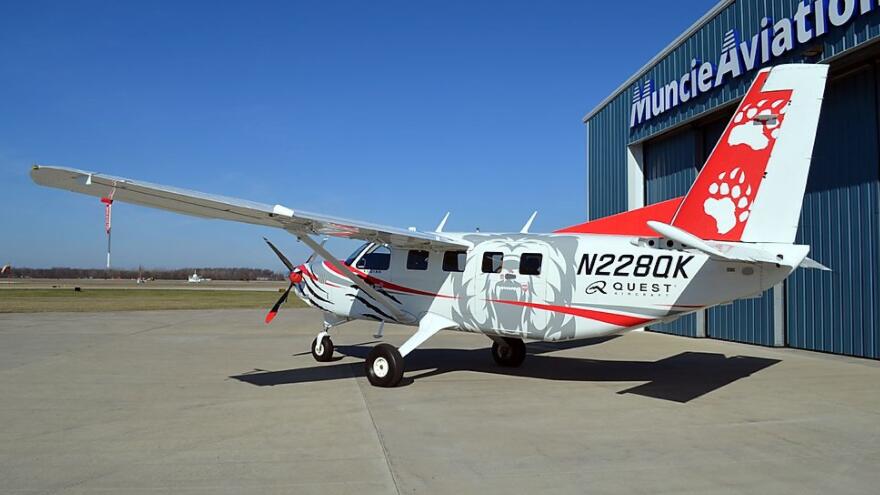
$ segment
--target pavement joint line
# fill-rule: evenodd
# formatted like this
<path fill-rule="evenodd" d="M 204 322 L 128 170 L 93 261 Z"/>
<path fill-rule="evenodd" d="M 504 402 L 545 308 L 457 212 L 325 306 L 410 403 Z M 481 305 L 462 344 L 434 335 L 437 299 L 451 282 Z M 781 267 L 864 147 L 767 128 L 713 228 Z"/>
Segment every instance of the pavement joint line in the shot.
<path fill-rule="evenodd" d="M 352 371 L 351 375 L 358 387 L 365 408 L 368 414 L 379 444 L 382 450 L 388 471 L 394 485 L 395 491 L 398 495 L 401 494 L 398 480 L 396 476 L 382 435 L 377 425 L 364 391 L 364 388 L 360 378 L 353 372 L 352 367 L 357 365 L 356 363 L 352 363 L 348 370 Z"/>

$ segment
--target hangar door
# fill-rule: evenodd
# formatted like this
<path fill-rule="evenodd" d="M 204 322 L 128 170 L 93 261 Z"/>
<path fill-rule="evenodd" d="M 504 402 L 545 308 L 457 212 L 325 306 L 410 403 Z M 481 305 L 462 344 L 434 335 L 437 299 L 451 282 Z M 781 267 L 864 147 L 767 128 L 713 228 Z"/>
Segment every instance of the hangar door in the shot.
<path fill-rule="evenodd" d="M 799 269 L 789 278 L 786 294 L 786 343 L 793 347 L 880 359 L 880 282 L 878 276 L 880 261 L 880 159 L 878 155 L 878 93 L 877 66 L 866 65 L 843 76 L 829 78 L 826 90 L 796 243 L 811 244 L 811 257 L 831 268 L 832 272 Z"/>
<path fill-rule="evenodd" d="M 646 205 L 685 195 L 696 177 L 697 170 L 696 155 L 698 142 L 695 137 L 696 133 L 692 129 L 687 129 L 643 143 L 643 168 L 645 176 L 645 195 Z M 696 315 L 690 314 L 669 323 L 651 325 L 648 330 L 685 336 L 696 337 Z"/>

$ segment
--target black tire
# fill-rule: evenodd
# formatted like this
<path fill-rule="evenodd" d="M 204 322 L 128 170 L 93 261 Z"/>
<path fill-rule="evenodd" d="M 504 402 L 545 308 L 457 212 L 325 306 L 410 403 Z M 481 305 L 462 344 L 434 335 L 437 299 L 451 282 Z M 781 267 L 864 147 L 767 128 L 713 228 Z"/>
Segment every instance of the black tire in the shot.
<path fill-rule="evenodd" d="M 318 338 L 314 339 L 311 345 L 311 352 L 315 360 L 321 362 L 327 362 L 331 360 L 334 352 L 334 346 L 329 336 L 324 336 L 322 339 L 322 344 L 318 350 Z"/>
<path fill-rule="evenodd" d="M 368 379 L 373 386 L 382 387 L 393 387 L 399 384 L 402 378 L 404 369 L 404 363 L 403 358 L 395 347 L 389 344 L 382 343 L 375 346 L 369 353 L 365 362 L 365 372 Z"/>
<path fill-rule="evenodd" d="M 494 341 L 492 347 L 492 356 L 498 365 L 508 367 L 519 367 L 523 362 L 526 355 L 526 348 L 524 343 L 521 339 L 504 337 L 502 343 Z"/>

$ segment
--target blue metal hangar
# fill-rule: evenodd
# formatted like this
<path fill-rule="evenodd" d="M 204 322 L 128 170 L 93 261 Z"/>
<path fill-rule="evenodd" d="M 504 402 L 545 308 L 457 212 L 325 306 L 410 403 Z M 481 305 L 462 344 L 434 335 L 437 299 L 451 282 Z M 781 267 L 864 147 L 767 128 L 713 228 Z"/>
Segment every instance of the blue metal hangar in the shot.
<path fill-rule="evenodd" d="M 670 323 L 653 326 L 649 330 L 693 337 L 708 337 L 771 346 L 782 346 L 880 359 L 880 179 L 880 100 L 880 0 L 722 0 L 587 114 L 588 216 L 594 219 L 684 195 L 760 67 L 785 63 L 828 63 L 830 69 L 797 242 L 812 245 L 810 256 L 834 271 L 797 270 L 788 281 L 756 298 L 692 314 Z"/>

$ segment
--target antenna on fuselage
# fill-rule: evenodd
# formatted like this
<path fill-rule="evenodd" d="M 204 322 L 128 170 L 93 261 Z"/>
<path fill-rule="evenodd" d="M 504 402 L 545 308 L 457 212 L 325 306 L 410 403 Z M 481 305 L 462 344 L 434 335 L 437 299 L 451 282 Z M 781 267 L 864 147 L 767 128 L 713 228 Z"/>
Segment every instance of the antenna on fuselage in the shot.
<path fill-rule="evenodd" d="M 538 212 L 537 210 L 532 213 L 532 214 L 524 225 L 520 231 L 520 233 L 524 234 L 529 233 L 529 230 Z"/>
<path fill-rule="evenodd" d="M 446 212 L 446 213 L 438 225 L 435 230 L 435 232 L 442 232 L 448 219 L 450 215 L 450 212 Z"/>

